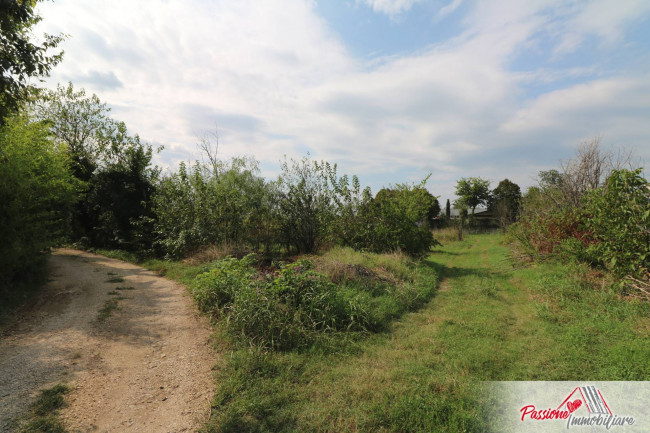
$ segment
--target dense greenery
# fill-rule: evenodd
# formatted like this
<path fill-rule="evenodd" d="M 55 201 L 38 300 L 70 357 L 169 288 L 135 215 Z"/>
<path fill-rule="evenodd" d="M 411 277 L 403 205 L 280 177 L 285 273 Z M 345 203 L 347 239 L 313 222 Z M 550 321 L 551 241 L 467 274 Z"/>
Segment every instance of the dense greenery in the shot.
<path fill-rule="evenodd" d="M 616 170 L 612 172 L 602 187 L 589 192 L 585 199 L 585 212 L 588 217 L 584 222 L 585 228 L 590 231 L 593 242 L 590 247 L 589 256 L 595 261 L 609 268 L 621 277 L 630 276 L 640 279 L 647 279 L 650 271 L 650 190 L 648 181 L 641 176 L 641 170 Z"/>
<path fill-rule="evenodd" d="M 503 179 L 491 193 L 488 202 L 488 209 L 492 211 L 497 221 L 501 227 L 505 227 L 514 222 L 518 218 L 521 199 L 521 191 L 519 186 L 507 179 Z"/>
<path fill-rule="evenodd" d="M 11 290 L 9 285 L 19 277 L 32 273 L 35 266 L 40 266 L 40 253 L 64 237 L 66 230 L 69 226 L 71 209 L 76 200 L 81 183 L 72 176 L 70 170 L 71 162 L 64 148 L 51 140 L 47 127 L 44 123 L 31 121 L 28 117 L 23 115 L 10 118 L 0 130 L 0 233 L 0 297 L 8 295 L 5 291 Z"/>
<path fill-rule="evenodd" d="M 637 289 L 642 296 L 649 297 L 648 284 L 650 280 L 650 233 L 648 228 L 650 220 L 650 193 L 647 180 L 641 176 L 641 169 L 631 170 L 604 166 L 602 162 L 612 159 L 599 150 L 596 143 L 579 149 L 575 159 L 563 164 L 563 171 L 553 170 L 540 172 L 538 186 L 531 187 L 523 198 L 521 215 L 518 223 L 511 227 L 510 234 L 519 240 L 525 252 L 537 257 L 560 255 L 608 270 L 623 280 L 623 286 Z"/>
<path fill-rule="evenodd" d="M 208 432 L 296 431 L 476 432 L 493 431 L 487 424 L 486 407 L 481 404 L 480 381 L 495 380 L 644 380 L 649 374 L 648 320 L 649 304 L 638 300 L 625 300 L 607 286 L 593 291 L 594 284 L 600 284 L 585 265 L 551 262 L 532 267 L 508 266 L 509 249 L 500 235 L 468 235 L 464 241 L 447 244 L 415 266 L 406 256 L 361 254 L 348 249 L 334 249 L 312 259 L 315 270 L 337 284 L 373 288 L 379 292 L 385 287 L 405 284 L 416 277 L 418 271 L 441 276 L 445 281 L 433 300 L 415 313 L 406 315 L 386 333 L 369 334 L 367 338 L 340 340 L 333 351 L 332 340 L 313 345 L 309 350 L 260 350 L 245 344 L 235 344 L 217 378 L 218 389 Z M 226 319 L 216 328 L 229 327 Z"/>
<path fill-rule="evenodd" d="M 386 329 L 392 319 L 417 306 L 432 295 L 435 285 L 434 276 L 416 272 L 413 264 L 407 265 L 403 271 L 407 273 L 406 281 L 400 285 L 401 275 L 391 277 L 397 284 L 382 280 L 370 269 L 359 263 L 351 264 L 332 259 L 332 253 L 313 260 L 303 259 L 259 272 L 254 268 L 255 258 L 251 254 L 240 260 L 229 258 L 216 262 L 210 270 L 198 276 L 191 286 L 191 290 L 202 310 L 222 319 L 233 338 L 248 346 L 283 350 L 310 347 L 323 336 L 344 332 L 374 332 Z M 335 257 L 361 258 L 361 263 L 367 263 L 370 257 L 336 249 Z M 325 273 L 314 271 L 315 266 Z"/>

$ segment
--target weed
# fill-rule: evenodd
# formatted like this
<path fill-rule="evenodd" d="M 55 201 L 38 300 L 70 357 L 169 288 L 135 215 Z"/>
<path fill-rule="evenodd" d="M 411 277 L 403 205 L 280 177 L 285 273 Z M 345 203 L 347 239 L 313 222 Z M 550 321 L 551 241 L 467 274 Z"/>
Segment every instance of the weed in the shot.
<path fill-rule="evenodd" d="M 58 418 L 58 410 L 65 406 L 65 402 L 64 395 L 70 391 L 70 388 L 63 384 L 59 384 L 51 388 L 42 391 L 40 397 L 30 406 L 30 411 L 19 430 L 22 433 L 65 433 L 65 429 L 62 423 Z"/>
<path fill-rule="evenodd" d="M 124 281 L 124 278 L 117 276 L 116 277 L 112 277 L 107 280 L 106 282 L 111 283 L 120 283 Z"/>
<path fill-rule="evenodd" d="M 102 322 L 109 318 L 118 307 L 119 298 L 111 298 L 105 302 L 104 306 L 99 310 L 97 318 L 97 322 Z"/>
<path fill-rule="evenodd" d="M 119 286 L 114 289 L 117 290 L 124 291 L 135 290 L 135 288 L 131 286 Z"/>

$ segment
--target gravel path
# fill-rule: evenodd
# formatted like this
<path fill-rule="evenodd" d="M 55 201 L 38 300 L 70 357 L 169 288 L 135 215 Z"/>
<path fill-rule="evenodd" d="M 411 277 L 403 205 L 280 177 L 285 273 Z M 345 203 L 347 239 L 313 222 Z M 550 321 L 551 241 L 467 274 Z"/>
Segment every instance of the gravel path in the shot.
<path fill-rule="evenodd" d="M 59 249 L 50 258 L 51 280 L 37 301 L 23 315 L 23 319 L 0 337 L 0 431 L 10 431 L 9 421 L 25 411 L 39 390 L 60 383 L 66 383 L 74 389 L 66 398 L 70 405 L 62 411 L 62 419 L 71 432 L 172 432 L 195 431 L 208 419 L 214 384 L 211 370 L 216 357 L 209 344 L 210 332 L 208 320 L 199 316 L 188 294 L 182 286 L 134 265 L 77 250 Z M 117 302 L 117 308 L 102 320 L 99 313 L 109 302 Z M 121 277 L 122 282 L 108 282 Z"/>

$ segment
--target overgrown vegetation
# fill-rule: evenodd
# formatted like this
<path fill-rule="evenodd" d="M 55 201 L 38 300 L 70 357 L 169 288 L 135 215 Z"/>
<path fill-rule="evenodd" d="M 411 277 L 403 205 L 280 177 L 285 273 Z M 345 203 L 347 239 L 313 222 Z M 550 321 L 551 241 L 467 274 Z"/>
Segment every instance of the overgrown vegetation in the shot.
<path fill-rule="evenodd" d="M 6 120 L 6 125 L 0 129 L 0 201 L 2 208 L 0 215 L 0 293 L 0 300 L 9 297 L 13 287 L 23 276 L 31 274 L 42 266 L 40 252 L 59 241 L 65 236 L 71 209 L 76 199 L 80 185 L 69 171 L 70 161 L 64 148 L 50 139 L 46 125 L 39 122 L 31 122 L 27 116 L 20 115 Z"/>
<path fill-rule="evenodd" d="M 650 229 L 650 191 L 648 182 L 641 174 L 641 169 L 632 170 L 624 167 L 630 163 L 630 155 L 618 155 L 602 151 L 597 139 L 580 146 L 575 158 L 563 164 L 561 171 L 553 170 L 540 173 L 538 186 L 530 188 L 523 199 L 522 212 L 519 222 L 511 227 L 510 234 L 518 240 L 525 253 L 538 258 L 558 256 L 584 262 L 612 273 L 620 279 L 621 285 L 639 296 L 650 298 Z"/>
<path fill-rule="evenodd" d="M 259 271 L 254 268 L 255 258 L 250 255 L 241 259 L 229 258 L 216 262 L 210 270 L 198 276 L 190 288 L 202 310 L 223 321 L 228 332 L 240 345 L 282 350 L 310 348 L 324 337 L 332 338 L 341 333 L 359 333 L 376 332 L 386 329 L 394 318 L 415 307 L 431 297 L 435 286 L 435 276 L 423 273 L 408 259 L 408 264 L 400 264 L 399 254 L 391 259 L 355 253 L 350 249 L 333 249 L 323 256 L 300 260 Z M 390 263 L 382 275 L 376 274 L 375 267 L 364 267 L 373 262 Z M 315 271 L 315 264 L 323 273 Z"/>

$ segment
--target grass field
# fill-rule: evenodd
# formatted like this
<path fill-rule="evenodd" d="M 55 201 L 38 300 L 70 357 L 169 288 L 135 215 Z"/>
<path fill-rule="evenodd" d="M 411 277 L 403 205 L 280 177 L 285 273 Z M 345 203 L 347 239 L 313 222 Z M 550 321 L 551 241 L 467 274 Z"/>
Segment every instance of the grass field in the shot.
<path fill-rule="evenodd" d="M 222 368 L 217 379 L 219 386 L 208 431 L 367 431 L 476 432 L 489 431 L 484 410 L 476 403 L 481 381 L 498 380 L 650 380 L 650 304 L 621 297 L 598 276 L 581 266 L 569 263 L 543 263 L 515 269 L 508 259 L 509 248 L 503 244 L 503 236 L 493 235 L 469 235 L 462 242 L 450 242 L 439 248 L 418 265 L 438 273 L 441 281 L 436 295 L 419 310 L 402 316 L 384 332 L 342 341 L 331 347 L 316 346 L 309 350 L 282 352 L 222 346 L 228 361 Z M 162 270 L 163 262 L 152 262 L 147 265 L 170 276 L 186 283 L 201 267 L 172 264 Z"/>

